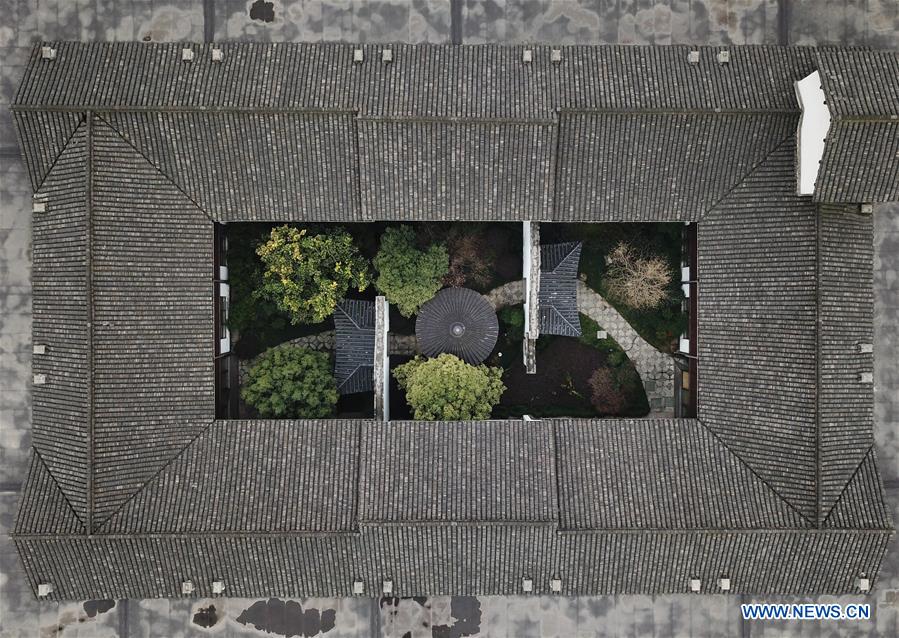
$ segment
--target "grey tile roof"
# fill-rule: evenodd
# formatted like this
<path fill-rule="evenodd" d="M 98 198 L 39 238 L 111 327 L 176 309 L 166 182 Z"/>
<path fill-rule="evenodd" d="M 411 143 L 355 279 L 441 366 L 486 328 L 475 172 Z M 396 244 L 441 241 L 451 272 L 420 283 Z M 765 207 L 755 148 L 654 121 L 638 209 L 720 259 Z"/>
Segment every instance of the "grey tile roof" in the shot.
<path fill-rule="evenodd" d="M 36 50 L 14 105 L 24 138 L 52 151 L 59 135 L 26 127 L 33 113 L 94 110 L 100 113 L 211 216 L 219 220 L 524 219 L 559 220 L 696 220 L 794 127 L 798 112 L 791 82 L 814 68 L 814 52 L 803 48 L 733 47 L 729 65 L 715 63 L 716 48 L 701 48 L 699 64 L 687 63 L 688 47 L 563 47 L 561 64 L 550 62 L 550 47 L 533 47 L 533 63 L 522 63 L 524 47 L 392 45 L 393 63 L 380 62 L 381 46 L 364 46 L 364 63 L 352 64 L 353 45 L 273 44 L 219 44 L 225 60 L 212 63 L 209 45 L 190 45 L 196 55 L 191 63 L 181 62 L 181 44 L 103 44 L 57 43 L 57 60 L 41 61 Z M 29 163 L 37 183 L 42 165 L 37 159 Z M 251 153 L 256 161 L 246 164 L 238 158 Z M 133 82 L 118 81 L 125 68 Z M 615 139 L 615 153 L 608 152 L 608 139 Z"/>
<path fill-rule="evenodd" d="M 615 113 L 595 112 L 563 112 L 560 117 L 556 197 L 553 220 L 562 221 L 696 221 L 744 179 L 753 167 L 796 130 L 799 115 L 788 111 L 767 113 L 663 112 L 644 113 L 624 111 Z"/>
<path fill-rule="evenodd" d="M 34 354 L 32 364 L 34 375 L 45 375 L 45 384 L 32 386 L 33 444 L 81 520 L 87 521 L 89 400 L 88 270 L 87 158 L 88 154 L 87 125 L 81 124 L 40 188 L 46 205 L 46 212 L 33 214 L 32 291 L 32 339 L 34 344 L 45 348 L 45 354 Z"/>
<path fill-rule="evenodd" d="M 522 220 L 546 218 L 551 213 L 554 184 L 553 170 L 558 126 L 551 122 L 444 121 L 409 119 L 359 119 L 359 169 L 361 184 L 362 207 L 367 218 L 411 220 L 442 219 L 491 220 Z"/>
<path fill-rule="evenodd" d="M 733 47 L 729 66 L 714 63 L 715 49 L 701 48 L 699 65 L 686 63 L 686 47 L 569 47 L 555 66 L 546 47 L 534 47 L 534 63 L 520 63 L 523 47 L 394 47 L 394 63 L 380 63 L 380 46 L 366 46 L 363 66 L 351 64 L 352 46 L 224 44 L 225 62 L 211 63 L 208 45 L 193 45 L 194 63 L 180 62 L 180 45 L 63 44 L 54 63 L 34 57 L 14 106 L 30 175 L 47 199 L 47 211 L 34 216 L 34 340 L 48 347 L 32 364 L 46 382 L 33 386 L 35 457 L 14 536 L 31 584 L 52 580 L 55 598 L 174 596 L 188 578 L 207 596 L 212 579 L 225 579 L 230 595 L 346 595 L 359 577 L 373 593 L 381 579 L 393 578 L 397 594 L 520 593 L 520 578 L 530 576 L 541 594 L 558 575 L 565 593 L 680 592 L 697 576 L 707 588 L 727 574 L 738 593 L 851 593 L 861 572 L 875 578 L 892 529 L 871 447 L 870 389 L 851 381 L 870 362 L 848 346 L 871 334 L 870 220 L 795 195 L 794 82 L 817 65 L 813 49 Z M 212 220 L 487 218 L 490 211 L 505 219 L 699 220 L 699 419 L 694 420 L 419 423 L 243 421 L 213 422 Z M 543 275 L 576 283 L 577 249 L 545 254 Z M 621 152 L 602 160 L 610 142 Z"/>
<path fill-rule="evenodd" d="M 886 502 L 880 474 L 877 467 L 873 444 L 856 469 L 824 521 L 824 527 L 846 529 L 862 526 L 872 529 L 891 529 L 894 524 L 889 507 Z"/>
<path fill-rule="evenodd" d="M 873 384 L 860 382 L 861 373 L 873 373 L 873 354 L 860 352 L 860 344 L 874 344 L 873 314 L 873 222 L 871 216 L 823 208 L 819 212 L 818 248 L 819 288 L 818 432 L 820 473 L 819 480 L 821 517 L 825 518 L 847 482 L 873 445 Z"/>
<path fill-rule="evenodd" d="M 355 529 L 357 516 L 357 487 L 361 426 L 359 421 L 318 421 L 232 420 L 214 422 L 191 443 L 100 529 L 101 534 L 189 533 L 214 532 L 343 532 Z"/>
<path fill-rule="evenodd" d="M 61 107 L 138 110 L 162 106 L 178 110 L 244 109 L 255 110 L 356 110 L 365 116 L 509 119 L 550 119 L 556 109 L 797 111 L 793 81 L 810 73 L 816 66 L 815 49 L 803 47 L 729 46 L 730 64 L 715 62 L 721 47 L 653 46 L 531 46 L 476 45 L 461 47 L 398 44 L 361 46 L 365 59 L 361 65 L 352 64 L 354 44 L 250 43 L 187 44 L 196 54 L 191 63 L 181 62 L 182 43 L 101 43 L 56 42 L 57 58 L 52 63 L 40 59 L 40 48 L 35 48 L 14 104 L 25 107 Z M 550 61 L 551 48 L 562 48 L 562 63 L 555 64 Z M 211 61 L 211 47 L 223 50 L 223 62 Z M 392 49 L 393 63 L 381 62 L 381 49 Z M 700 63 L 688 64 L 688 51 L 699 50 Z M 533 51 L 533 63 L 522 63 L 522 51 Z"/>
<path fill-rule="evenodd" d="M 23 144 L 23 157 L 26 163 L 33 191 L 38 191 L 54 163 L 69 142 L 76 130 L 85 118 L 81 112 L 59 112 L 33 111 L 20 113 L 15 119 L 19 139 L 28 143 Z"/>
<path fill-rule="evenodd" d="M 581 333 L 580 322 L 577 306 L 577 287 L 579 263 L 582 246 L 582 242 L 568 242 L 557 244 L 541 244 L 540 273 L 538 292 L 540 334 L 549 334 L 578 337 Z"/>
<path fill-rule="evenodd" d="M 351 112 L 321 113 L 283 113 L 273 114 L 238 112 L 215 113 L 109 112 L 102 116 L 161 171 L 211 216 L 220 221 L 275 221 L 308 220 L 349 221 L 364 219 L 359 202 L 356 118 Z"/>
<path fill-rule="evenodd" d="M 85 533 L 86 529 L 80 517 L 75 511 L 42 459 L 39 453 L 35 451 L 32 456 L 26 483 L 29 487 L 23 494 L 19 507 L 20 514 L 15 523 L 14 533 L 78 535 Z"/>
<path fill-rule="evenodd" d="M 525 521 L 529 524 L 557 521 L 555 449 L 550 422 L 484 421 L 480 422 L 412 422 L 366 423 L 364 429 L 360 486 L 360 518 L 363 524 L 435 522 L 508 522 Z"/>
<path fill-rule="evenodd" d="M 372 301 L 344 299 L 338 305 L 333 317 L 335 325 L 335 374 L 339 393 L 346 394 L 371 391 L 373 387 L 373 377 L 375 338 L 375 305 Z"/>
<path fill-rule="evenodd" d="M 817 386 L 817 211 L 810 199 L 795 195 L 794 140 L 789 138 L 698 224 L 698 354 L 701 364 L 698 374 L 698 417 L 739 457 L 810 520 L 815 520 L 817 464 L 816 390 Z"/>
<path fill-rule="evenodd" d="M 557 428 L 561 527 L 565 529 L 715 529 L 802 528 L 810 524 L 732 452 L 722 445 L 712 432 L 695 419 L 636 419 L 619 421 L 572 420 L 561 422 Z"/>
<path fill-rule="evenodd" d="M 705 593 L 718 593 L 717 580 L 724 575 L 731 579 L 731 594 L 855 594 L 860 574 L 876 579 L 890 536 L 889 530 L 781 530 L 685 531 L 649 530 L 558 533 L 550 526 L 468 525 L 366 526 L 357 534 L 205 534 L 42 538 L 18 535 L 14 540 L 32 587 L 52 577 L 55 588 L 51 600 L 127 597 L 181 597 L 181 582 L 190 579 L 196 588 L 194 596 L 209 597 L 213 580 L 224 580 L 229 597 L 351 596 L 353 580 L 363 580 L 367 595 L 378 597 L 383 579 L 392 579 L 394 595 L 522 595 L 521 578 L 533 578 L 535 594 L 550 594 L 550 579 L 560 577 L 563 595 L 600 592 L 612 594 L 658 592 L 688 593 L 690 578 L 700 578 Z"/>
<path fill-rule="evenodd" d="M 825 202 L 883 202 L 899 200 L 899 54 L 891 51 L 870 51 L 838 49 L 822 49 L 816 53 L 816 65 L 820 74 L 827 105 L 831 115 L 831 124 L 815 187 L 815 200 Z"/>
<path fill-rule="evenodd" d="M 213 339 L 213 224 L 198 208 L 101 119 L 95 119 L 92 131 L 92 292 L 93 322 L 92 347 L 94 508 L 97 524 L 116 509 L 208 425 L 214 412 Z"/>

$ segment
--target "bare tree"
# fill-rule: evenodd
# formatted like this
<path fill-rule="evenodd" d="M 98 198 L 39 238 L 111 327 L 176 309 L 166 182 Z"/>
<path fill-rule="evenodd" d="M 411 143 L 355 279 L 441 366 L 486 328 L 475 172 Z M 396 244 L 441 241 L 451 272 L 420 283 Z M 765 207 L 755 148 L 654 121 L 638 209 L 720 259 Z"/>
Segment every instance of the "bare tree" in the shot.
<path fill-rule="evenodd" d="M 668 288 L 674 275 L 664 259 L 658 256 L 645 256 L 627 242 L 619 242 L 617 246 L 606 256 L 607 268 L 605 278 L 605 286 L 608 293 L 619 301 L 635 309 L 648 309 L 657 307 L 669 296 Z"/>

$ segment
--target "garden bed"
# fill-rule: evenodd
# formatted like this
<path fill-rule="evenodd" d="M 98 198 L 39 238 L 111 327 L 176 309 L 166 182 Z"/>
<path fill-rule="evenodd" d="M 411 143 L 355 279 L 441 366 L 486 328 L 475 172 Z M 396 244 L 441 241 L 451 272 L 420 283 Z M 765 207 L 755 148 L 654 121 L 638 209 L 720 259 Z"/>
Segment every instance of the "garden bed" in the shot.
<path fill-rule="evenodd" d="M 589 380 L 594 371 L 601 368 L 616 370 L 624 366 L 633 367 L 626 355 L 613 339 L 596 339 L 598 325 L 585 315 L 580 315 L 583 335 L 579 339 L 549 335 L 538 338 L 536 356 L 537 374 L 526 374 L 521 357 L 521 342 L 512 326 L 497 346 L 507 364 L 511 360 L 503 377 L 507 389 L 493 415 L 498 418 L 516 417 L 525 414 L 535 417 L 573 417 L 596 418 L 600 416 L 641 417 L 649 413 L 649 405 L 639 376 L 634 372 L 635 382 L 622 389 L 624 408 L 613 415 L 598 412 L 591 402 L 592 389 Z"/>
<path fill-rule="evenodd" d="M 687 327 L 687 320 L 681 306 L 683 295 L 680 285 L 680 272 L 683 225 L 679 223 L 603 223 L 563 224 L 547 223 L 541 225 L 541 242 L 546 243 L 569 241 L 583 241 L 579 270 L 587 285 L 606 299 L 628 322 L 644 340 L 663 352 L 672 352 L 676 350 L 678 338 Z M 663 257 L 673 275 L 669 286 L 667 299 L 657 307 L 645 310 L 636 310 L 621 302 L 608 292 L 604 278 L 607 270 L 606 257 L 623 240 L 645 254 Z"/>

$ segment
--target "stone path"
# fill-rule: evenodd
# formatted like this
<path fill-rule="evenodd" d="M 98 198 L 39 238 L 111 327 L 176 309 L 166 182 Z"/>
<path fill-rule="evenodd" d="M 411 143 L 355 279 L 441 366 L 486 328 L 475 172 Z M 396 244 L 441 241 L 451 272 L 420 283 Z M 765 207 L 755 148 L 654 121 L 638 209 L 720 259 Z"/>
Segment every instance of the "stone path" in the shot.
<path fill-rule="evenodd" d="M 500 286 L 483 295 L 496 311 L 511 305 L 521 304 L 524 302 L 524 279 L 507 283 Z"/>
<path fill-rule="evenodd" d="M 578 310 L 598 323 L 621 347 L 633 363 L 643 382 L 651 408 L 650 417 L 671 417 L 674 413 L 674 360 L 672 356 L 661 352 L 644 340 L 618 312 L 596 292 L 591 289 L 582 281 L 578 281 Z"/>
<path fill-rule="evenodd" d="M 616 310 L 597 293 L 586 286 L 584 282 L 578 280 L 578 310 L 595 321 L 620 345 L 633 363 L 643 383 L 651 407 L 650 417 L 671 417 L 674 413 L 674 379 L 675 369 L 673 357 L 661 352 L 644 340 Z M 496 310 L 511 305 L 523 303 L 524 291 L 524 281 L 520 280 L 505 284 L 484 295 Z"/>

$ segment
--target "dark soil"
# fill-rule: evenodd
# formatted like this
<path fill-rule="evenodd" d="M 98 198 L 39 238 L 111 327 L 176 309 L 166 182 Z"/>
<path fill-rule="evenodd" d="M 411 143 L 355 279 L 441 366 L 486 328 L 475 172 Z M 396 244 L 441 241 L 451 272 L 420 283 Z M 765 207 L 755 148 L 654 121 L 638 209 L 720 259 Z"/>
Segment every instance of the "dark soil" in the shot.
<path fill-rule="evenodd" d="M 393 375 L 392 370 L 396 367 L 411 360 L 412 356 L 402 356 L 392 355 L 389 359 L 389 367 L 391 371 L 389 386 L 389 412 L 390 420 L 411 420 L 413 417 L 410 406 L 407 404 L 405 392 L 399 385 Z"/>
<path fill-rule="evenodd" d="M 527 375 L 520 357 L 506 372 L 502 379 L 507 387 L 495 412 L 495 416 L 520 416 L 523 412 L 534 416 L 596 416 L 590 401 L 589 378 L 596 368 L 606 365 L 606 357 L 604 353 L 575 339 L 560 337 L 540 337 L 547 341 L 545 347 L 541 347 L 537 354 L 537 374 Z"/>
<path fill-rule="evenodd" d="M 345 419 L 374 418 L 374 391 L 342 395 L 340 396 L 336 408 L 336 414 L 334 418 Z"/>

